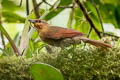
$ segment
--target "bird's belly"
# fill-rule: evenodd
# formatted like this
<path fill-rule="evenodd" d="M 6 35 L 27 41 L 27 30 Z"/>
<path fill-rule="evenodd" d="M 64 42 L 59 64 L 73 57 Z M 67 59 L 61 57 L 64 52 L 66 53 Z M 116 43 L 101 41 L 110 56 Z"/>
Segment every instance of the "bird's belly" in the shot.
<path fill-rule="evenodd" d="M 74 38 L 70 38 L 60 39 L 53 39 L 45 38 L 41 38 L 42 40 L 43 41 L 50 45 L 58 47 L 67 47 L 71 45 L 72 44 L 80 44 L 81 42 L 81 40 L 77 40 L 77 38 L 75 36 Z"/>
<path fill-rule="evenodd" d="M 47 38 L 41 38 L 42 41 L 48 44 L 53 46 L 60 47 L 60 40 L 56 40 Z"/>

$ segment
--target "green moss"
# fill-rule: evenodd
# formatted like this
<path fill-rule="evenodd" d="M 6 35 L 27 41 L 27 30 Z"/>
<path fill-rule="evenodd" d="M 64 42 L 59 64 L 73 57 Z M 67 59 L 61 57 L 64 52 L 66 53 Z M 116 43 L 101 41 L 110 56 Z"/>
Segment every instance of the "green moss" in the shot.
<path fill-rule="evenodd" d="M 30 78 L 29 69 L 27 61 L 23 58 L 21 57 L 17 57 L 14 56 L 10 57 L 5 57 L 1 59 L 0 60 L 0 79 L 3 80 L 29 80 L 27 79 L 31 80 L 28 78 Z"/>
<path fill-rule="evenodd" d="M 48 63 L 49 64 L 59 69 L 61 69 L 60 70 L 64 76 L 65 80 L 113 80 L 120 79 L 120 50 L 119 48 L 107 49 L 108 50 L 97 48 L 88 48 L 82 49 L 78 47 L 79 48 L 73 49 L 64 50 L 62 53 L 58 53 L 50 54 L 41 52 L 39 56 L 35 55 L 31 58 L 27 59 L 24 57 L 14 57 L 16 56 L 8 57 L 4 57 L 0 59 L 0 79 L 9 80 L 30 80 L 31 77 L 29 72 L 29 68 L 31 63 L 40 62 Z"/>

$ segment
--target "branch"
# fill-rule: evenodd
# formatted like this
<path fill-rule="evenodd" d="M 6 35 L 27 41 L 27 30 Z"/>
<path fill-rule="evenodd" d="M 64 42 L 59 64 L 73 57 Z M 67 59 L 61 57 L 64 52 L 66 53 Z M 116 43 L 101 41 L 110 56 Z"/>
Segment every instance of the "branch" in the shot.
<path fill-rule="evenodd" d="M 0 23 L 0 30 L 9 41 L 14 51 L 14 52 L 17 56 L 21 56 L 20 52 L 19 51 L 14 42 L 9 35 L 2 25 Z"/>
<path fill-rule="evenodd" d="M 103 32 L 100 32 L 101 34 L 110 36 L 118 38 L 120 38 L 120 37 L 115 35 Z"/>
<path fill-rule="evenodd" d="M 88 21 L 91 26 L 95 31 L 99 37 L 100 39 L 101 37 L 100 31 L 95 27 L 95 26 L 90 18 L 87 13 L 85 9 L 79 0 L 75 0 L 78 5 L 82 11 L 84 15 Z"/>
<path fill-rule="evenodd" d="M 6 50 L 4 37 L 2 31 L 1 34 L 2 44 L 4 48 L 4 50 Z"/>
<path fill-rule="evenodd" d="M 26 0 L 26 7 L 27 15 L 29 15 L 29 0 Z"/>
<path fill-rule="evenodd" d="M 39 8 L 36 0 L 32 0 L 33 4 L 34 11 L 36 18 L 39 18 L 40 16 L 39 12 Z"/>
<path fill-rule="evenodd" d="M 56 8 L 74 8 L 74 6 L 59 6 Z"/>
<path fill-rule="evenodd" d="M 97 12 L 99 19 L 102 29 L 103 33 L 104 31 L 104 27 L 103 26 L 101 17 L 98 9 L 97 10 L 96 2 L 95 4 L 94 0 L 91 0 L 91 1 L 93 4 Z"/>
<path fill-rule="evenodd" d="M 5 45 L 4 37 L 2 31 L 1 34 L 2 44 L 4 48 L 4 50 L 6 50 Z M 2 24 L 2 13 L 1 10 L 2 12 L 1 2 L 0 3 L 0 24 Z"/>
<path fill-rule="evenodd" d="M 73 7 L 71 13 L 70 22 L 69 26 L 70 26 L 71 29 L 72 27 L 73 20 L 74 12 L 74 8 L 75 4 L 74 0 L 73 1 Z"/>
<path fill-rule="evenodd" d="M 6 50 L 4 37 L 2 32 L 1 31 L 1 36 L 2 44 L 4 48 L 4 50 Z M 0 24 L 2 24 L 2 10 L 1 1 L 0 4 Z"/>

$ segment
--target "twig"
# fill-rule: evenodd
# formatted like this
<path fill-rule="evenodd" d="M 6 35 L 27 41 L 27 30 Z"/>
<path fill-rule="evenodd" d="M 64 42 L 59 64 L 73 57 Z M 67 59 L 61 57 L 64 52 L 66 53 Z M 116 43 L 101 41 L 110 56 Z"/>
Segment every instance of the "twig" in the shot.
<path fill-rule="evenodd" d="M 29 0 L 26 0 L 26 7 L 27 15 L 29 15 Z"/>
<path fill-rule="evenodd" d="M 57 6 L 57 8 L 74 8 L 74 6 Z M 45 0 L 43 0 L 43 2 L 50 6 L 54 6 L 52 5 Z"/>
<path fill-rule="evenodd" d="M 103 33 L 104 31 L 104 27 L 103 26 L 101 17 L 98 9 L 97 10 L 96 2 L 95 4 L 94 0 L 91 0 L 91 1 L 93 4 L 97 12 L 99 19 L 102 29 Z"/>
<path fill-rule="evenodd" d="M 92 27 L 90 27 L 90 29 L 88 33 L 87 38 L 89 38 L 90 34 L 92 31 Z M 85 42 L 84 45 L 84 49 L 86 45 L 86 44 Z"/>
<path fill-rule="evenodd" d="M 43 2 L 40 2 L 40 4 L 39 2 L 35 8 L 39 7 Z"/>
<path fill-rule="evenodd" d="M 53 9 L 57 9 L 57 8 L 59 5 L 61 0 L 57 0 L 53 5 Z"/>
<path fill-rule="evenodd" d="M 115 35 L 103 32 L 99 32 L 102 34 L 114 37 L 119 38 L 120 38 L 120 37 Z"/>
<path fill-rule="evenodd" d="M 4 37 L 2 31 L 1 34 L 2 44 L 4 48 L 4 50 L 6 50 L 5 45 Z M 2 12 L 1 8 L 2 10 L 1 3 L 0 1 L 0 24 L 2 24 L 2 20 L 1 22 L 2 17 L 2 13 L 1 10 Z"/>
<path fill-rule="evenodd" d="M 43 2 L 50 6 L 53 6 L 46 1 L 46 0 L 42 0 Z"/>
<path fill-rule="evenodd" d="M 59 6 L 56 8 L 74 8 L 74 6 Z"/>
<path fill-rule="evenodd" d="M 21 56 L 20 52 L 19 51 L 14 42 L 9 35 L 2 25 L 0 23 L 0 29 L 1 31 L 4 35 L 9 41 L 13 49 L 15 54 L 17 55 L 15 56 Z"/>
<path fill-rule="evenodd" d="M 92 28 L 91 26 L 87 36 L 89 38 L 91 31 L 92 33 Z"/>
<path fill-rule="evenodd" d="M 22 5 L 23 0 L 21 0 L 19 5 L 17 6 L 19 7 L 23 6 Z"/>
<path fill-rule="evenodd" d="M 39 12 L 39 8 L 36 0 L 32 0 L 33 4 L 34 11 L 36 18 L 39 18 L 40 16 Z"/>
<path fill-rule="evenodd" d="M 26 11 L 28 17 L 29 14 L 29 0 L 26 0 Z M 32 27 L 29 27 L 29 32 L 31 28 Z"/>
<path fill-rule="evenodd" d="M 1 32 L 2 46 L 3 44 L 4 49 L 0 48 L 0 50 L 1 50 L 7 55 L 8 55 L 7 52 L 5 44 L 5 41 L 3 33 Z M 1 2 L 0 3 L 0 24 L 2 24 L 2 13 L 1 10 L 2 12 Z"/>
<path fill-rule="evenodd" d="M 4 48 L 4 50 L 6 50 L 4 38 L 2 31 L 1 34 L 2 44 Z"/>
<path fill-rule="evenodd" d="M 73 7 L 71 12 L 70 23 L 69 27 L 72 28 L 73 19 L 74 13 L 74 8 L 75 4 L 74 0 L 73 1 Z"/>
<path fill-rule="evenodd" d="M 95 26 L 90 18 L 87 13 L 85 9 L 79 0 L 75 0 L 77 4 L 78 4 L 84 15 L 88 21 L 91 26 L 95 31 L 99 37 L 100 39 L 101 37 L 100 31 L 95 27 Z"/>
<path fill-rule="evenodd" d="M 2 22 L 2 5 L 0 0 L 0 25 Z"/>

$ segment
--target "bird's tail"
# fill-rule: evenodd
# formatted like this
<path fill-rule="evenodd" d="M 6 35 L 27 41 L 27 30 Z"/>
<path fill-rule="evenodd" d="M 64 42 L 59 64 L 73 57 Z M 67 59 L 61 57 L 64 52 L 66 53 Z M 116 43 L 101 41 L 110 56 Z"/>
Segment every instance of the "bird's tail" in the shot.
<path fill-rule="evenodd" d="M 85 37 L 80 37 L 80 38 L 83 42 L 93 44 L 91 45 L 103 47 L 111 48 L 113 47 L 109 44 L 105 43 L 104 42 L 95 40 L 89 39 Z"/>

